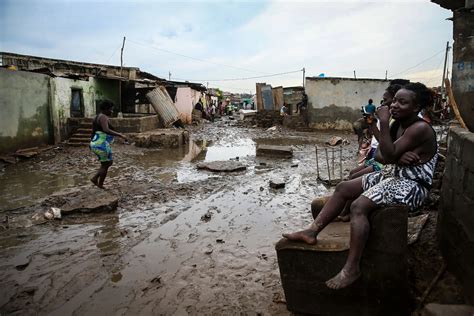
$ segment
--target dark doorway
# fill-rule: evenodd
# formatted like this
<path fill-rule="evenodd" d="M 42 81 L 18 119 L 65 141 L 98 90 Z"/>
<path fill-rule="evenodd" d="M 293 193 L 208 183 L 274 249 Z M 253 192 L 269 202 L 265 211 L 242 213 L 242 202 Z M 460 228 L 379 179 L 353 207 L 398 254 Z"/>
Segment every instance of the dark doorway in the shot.
<path fill-rule="evenodd" d="M 71 91 L 71 104 L 70 111 L 71 117 L 84 117 L 84 111 L 83 96 L 82 89 L 76 89 L 72 88 Z"/>

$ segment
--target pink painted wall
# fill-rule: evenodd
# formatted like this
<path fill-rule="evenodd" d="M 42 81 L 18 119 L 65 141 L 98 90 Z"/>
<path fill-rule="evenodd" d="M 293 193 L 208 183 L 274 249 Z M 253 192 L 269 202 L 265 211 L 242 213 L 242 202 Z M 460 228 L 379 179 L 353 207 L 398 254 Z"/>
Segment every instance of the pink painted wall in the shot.
<path fill-rule="evenodd" d="M 192 98 L 191 88 L 187 87 L 178 87 L 177 92 L 175 98 L 175 104 L 180 116 L 181 121 L 185 124 L 192 124 L 192 110 L 194 104 Z"/>

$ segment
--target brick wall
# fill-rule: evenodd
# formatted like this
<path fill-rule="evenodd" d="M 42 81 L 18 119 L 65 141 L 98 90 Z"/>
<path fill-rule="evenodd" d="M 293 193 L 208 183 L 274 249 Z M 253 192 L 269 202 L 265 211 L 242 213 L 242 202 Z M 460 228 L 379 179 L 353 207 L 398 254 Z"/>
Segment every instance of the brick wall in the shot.
<path fill-rule="evenodd" d="M 474 134 L 456 126 L 449 131 L 447 156 L 443 178 L 438 223 L 438 237 L 442 253 L 448 264 L 448 268 L 459 280 L 463 284 L 465 297 L 469 304 L 474 304 Z"/>

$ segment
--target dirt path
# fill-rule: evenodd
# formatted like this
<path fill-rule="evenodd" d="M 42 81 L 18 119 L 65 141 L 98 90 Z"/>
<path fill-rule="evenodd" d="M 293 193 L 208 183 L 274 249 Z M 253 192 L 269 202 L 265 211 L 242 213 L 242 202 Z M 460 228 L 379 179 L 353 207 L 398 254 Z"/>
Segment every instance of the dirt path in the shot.
<path fill-rule="evenodd" d="M 300 133 L 286 130 L 276 131 L 239 127 L 222 121 L 191 128 L 191 135 L 195 142 L 185 148 L 174 150 L 143 149 L 124 145 L 114 145 L 115 163 L 106 182 L 110 190 L 120 197 L 118 210 L 110 214 L 88 214 L 71 216 L 45 224 L 22 229 L 9 229 L 0 233 L 1 264 L 0 269 L 0 313 L 55 315 L 100 313 L 124 315 L 141 314 L 250 314 L 287 315 L 274 246 L 283 232 L 299 228 L 310 222 L 309 204 L 313 197 L 328 194 L 328 189 L 316 181 L 314 144 L 322 145 L 332 134 Z M 68 187 L 89 186 L 88 179 L 96 167 L 95 159 L 83 148 L 65 148 L 19 164 L 6 167 L 1 176 L 0 194 L 8 209 L 27 203 Z M 216 174 L 194 168 L 199 161 L 236 159 L 247 166 L 247 170 L 231 174 Z M 256 143 L 293 145 L 294 159 L 264 159 L 255 157 Z M 352 135 L 340 135 L 352 141 L 345 148 L 346 170 L 352 166 L 356 143 Z M 269 188 L 269 181 L 275 178 L 284 179 L 287 187 L 277 190 Z M 20 211 L 5 211 L 0 214 L 14 214 Z"/>

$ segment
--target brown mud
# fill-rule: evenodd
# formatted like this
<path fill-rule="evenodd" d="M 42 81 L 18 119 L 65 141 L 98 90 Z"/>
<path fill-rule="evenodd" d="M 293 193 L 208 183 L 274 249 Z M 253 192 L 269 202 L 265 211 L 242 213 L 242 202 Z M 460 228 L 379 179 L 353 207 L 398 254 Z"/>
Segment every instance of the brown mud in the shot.
<path fill-rule="evenodd" d="M 274 245 L 283 233 L 300 229 L 311 222 L 310 202 L 314 197 L 328 195 L 331 189 L 316 180 L 315 145 L 322 146 L 334 133 L 303 133 L 284 129 L 273 131 L 235 126 L 235 122 L 224 120 L 189 128 L 192 142 L 180 149 L 150 149 L 114 143 L 114 163 L 105 182 L 107 190 L 119 197 L 118 209 L 111 213 L 72 214 L 46 223 L 25 228 L 0 228 L 0 314 L 78 315 L 99 314 L 129 315 L 184 314 L 247 314 L 288 315 L 282 290 Z M 4 166 L 0 174 L 0 218 L 23 215 L 42 205 L 38 201 L 62 190 L 92 186 L 89 180 L 99 165 L 87 148 L 66 147 L 61 150 L 53 150 L 14 165 Z M 198 163 L 231 159 L 248 166 L 246 170 L 232 173 L 215 173 L 195 168 Z M 256 144 L 293 146 L 293 159 L 260 158 L 255 156 Z M 338 133 L 341 137 L 349 139 L 351 144 L 344 146 L 344 174 L 355 165 L 356 144 L 354 135 Z M 281 189 L 272 189 L 268 183 L 273 178 L 285 179 L 286 185 Z"/>

